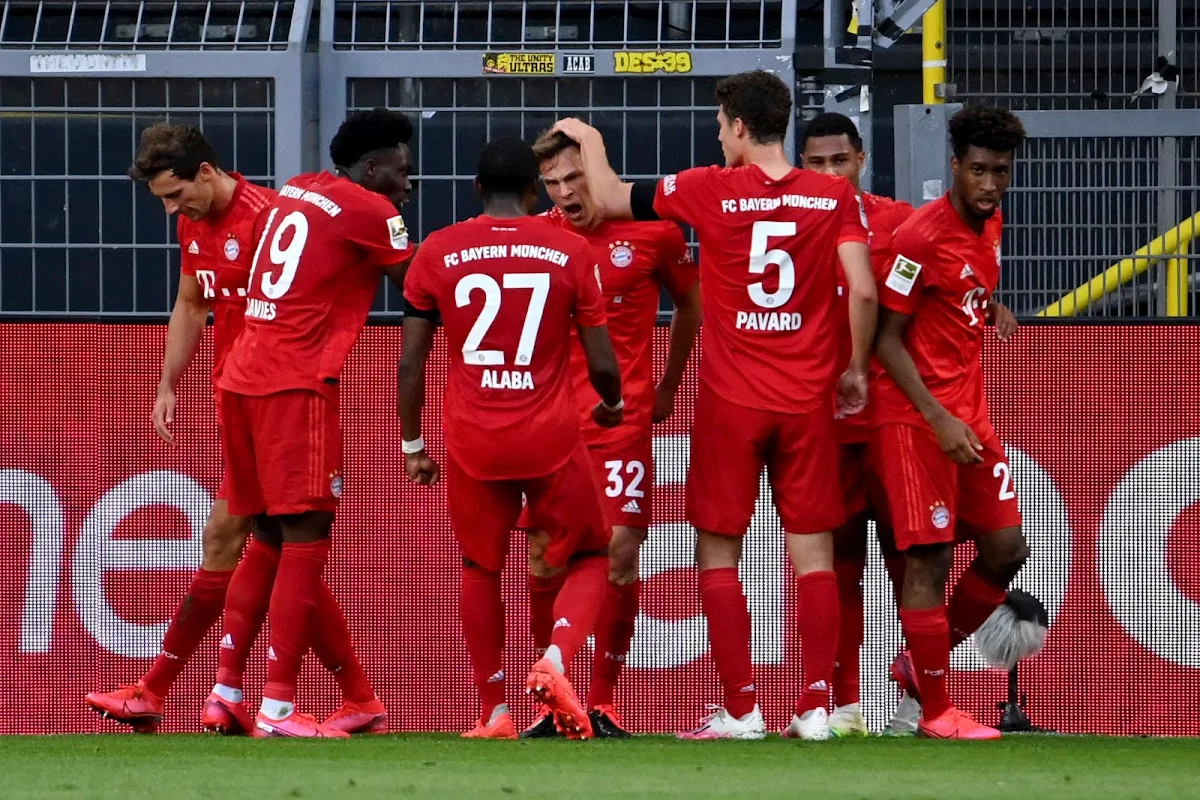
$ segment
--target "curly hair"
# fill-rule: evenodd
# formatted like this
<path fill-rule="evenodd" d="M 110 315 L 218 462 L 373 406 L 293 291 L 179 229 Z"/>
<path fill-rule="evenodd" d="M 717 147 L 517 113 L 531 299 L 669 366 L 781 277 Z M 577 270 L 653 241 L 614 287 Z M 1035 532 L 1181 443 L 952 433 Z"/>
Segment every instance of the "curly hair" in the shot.
<path fill-rule="evenodd" d="M 805 128 L 799 149 L 803 151 L 808 139 L 845 135 L 856 152 L 863 152 L 863 141 L 859 132 L 853 121 L 845 115 L 834 112 L 826 112 L 818 115 L 808 122 Z"/>
<path fill-rule="evenodd" d="M 715 92 L 716 100 L 730 120 L 740 118 L 746 126 L 753 140 L 760 144 L 770 144 L 784 141 L 791 116 L 792 102 L 791 93 L 786 84 L 777 76 L 763 70 L 754 70 L 727 77 L 718 82 Z"/>
<path fill-rule="evenodd" d="M 408 143 L 413 133 L 412 123 L 405 114 L 383 108 L 377 108 L 367 111 L 361 111 L 350 115 L 340 126 L 329 147 L 329 154 L 333 164 L 338 167 L 348 167 L 354 165 L 367 154 L 377 150 L 392 148 Z"/>
<path fill-rule="evenodd" d="M 536 186 L 539 173 L 539 162 L 531 145 L 516 137 L 503 137 L 488 142 L 480 154 L 477 171 L 477 180 L 481 194 L 486 198 L 499 194 L 518 195 Z"/>
<path fill-rule="evenodd" d="M 219 170 L 217 153 L 198 127 L 158 123 L 142 131 L 134 162 L 128 170 L 129 177 L 140 183 L 147 183 L 163 172 L 172 171 L 178 178 L 189 181 L 194 180 L 202 164 L 207 163 Z"/>
<path fill-rule="evenodd" d="M 954 155 L 960 159 L 964 158 L 970 147 L 975 146 L 1001 153 L 1013 153 L 1026 137 L 1025 129 L 1018 117 L 1010 110 L 998 107 L 981 105 L 965 107 L 953 115 L 949 122 L 949 131 Z"/>

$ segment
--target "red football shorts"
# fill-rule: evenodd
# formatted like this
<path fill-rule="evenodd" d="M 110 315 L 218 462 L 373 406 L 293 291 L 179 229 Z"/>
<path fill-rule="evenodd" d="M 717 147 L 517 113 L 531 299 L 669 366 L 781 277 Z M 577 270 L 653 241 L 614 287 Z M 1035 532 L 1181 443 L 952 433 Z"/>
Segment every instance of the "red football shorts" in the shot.
<path fill-rule="evenodd" d="M 276 515 L 335 510 L 341 491 L 342 443 L 338 403 L 316 392 L 305 390 L 291 390 L 263 396 L 250 396 L 223 391 L 221 437 L 226 467 L 223 488 L 232 515 L 264 514 Z"/>
<path fill-rule="evenodd" d="M 886 506 L 883 496 L 883 489 L 871 458 L 872 453 L 866 441 L 854 443 L 843 443 L 838 446 L 839 460 L 839 478 L 847 516 L 852 517 L 868 512 L 878 521 Z"/>
<path fill-rule="evenodd" d="M 994 431 L 978 432 L 983 446 L 981 463 L 966 465 L 957 464 L 941 451 L 932 429 L 901 424 L 887 424 L 879 427 L 871 446 L 886 494 L 898 550 L 905 550 L 913 546 L 961 541 L 1021 524 L 1021 517 L 1010 468 L 1004 448 Z"/>
<path fill-rule="evenodd" d="M 222 452 L 223 465 L 222 478 L 216 494 L 216 500 L 229 501 L 229 487 L 231 483 L 229 458 Z M 219 441 L 223 440 L 223 432 L 225 427 L 222 398 L 225 392 L 218 390 L 214 390 L 214 400 L 217 420 Z"/>
<path fill-rule="evenodd" d="M 522 511 L 522 495 L 527 498 L 531 515 L 550 536 L 544 559 L 550 567 L 563 568 L 573 556 L 580 553 L 606 554 L 611 535 L 587 448 L 581 444 L 570 459 L 556 472 L 543 477 L 511 480 L 483 480 L 470 475 L 460 467 L 452 456 L 447 457 L 445 470 L 450 520 L 464 557 L 488 571 L 500 571 L 505 564 L 511 533 Z"/>
<path fill-rule="evenodd" d="M 588 445 L 588 452 L 597 481 L 600 485 L 607 518 L 612 525 L 643 529 L 650 528 L 654 477 L 652 435 L 650 428 L 633 430 L 618 441 Z M 532 517 L 529 506 L 525 506 L 516 527 L 525 530 L 545 530 L 545 526 Z"/>
<path fill-rule="evenodd" d="M 685 491 L 687 520 L 699 530 L 732 536 L 742 536 L 747 532 L 759 493 L 760 476 L 765 465 L 779 516 L 786 533 L 801 534 L 831 531 L 844 523 L 846 518 L 838 474 L 838 447 L 834 431 L 832 402 L 806 414 L 790 414 L 754 409 L 731 403 L 701 384 L 691 436 L 690 467 Z"/>

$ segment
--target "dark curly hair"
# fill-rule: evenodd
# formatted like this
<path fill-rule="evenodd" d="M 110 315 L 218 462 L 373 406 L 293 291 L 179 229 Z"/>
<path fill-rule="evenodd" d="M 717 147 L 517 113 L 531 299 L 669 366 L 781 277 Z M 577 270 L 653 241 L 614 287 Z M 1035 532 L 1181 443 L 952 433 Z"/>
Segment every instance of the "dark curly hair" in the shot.
<path fill-rule="evenodd" d="M 1001 153 L 1013 153 L 1026 137 L 1025 129 L 1018 117 L 1010 110 L 998 107 L 981 105 L 965 107 L 953 115 L 949 122 L 949 131 L 954 155 L 960 159 L 964 158 L 969 148 L 975 146 Z"/>
<path fill-rule="evenodd" d="M 198 127 L 163 123 L 158 123 L 142 131 L 134 162 L 128 170 L 129 177 L 140 183 L 147 183 L 163 172 L 170 171 L 180 179 L 190 181 L 194 180 L 202 164 L 207 162 L 215 169 L 219 169 L 218 157 L 214 148 Z"/>
<path fill-rule="evenodd" d="M 791 93 L 786 84 L 777 76 L 763 70 L 755 70 L 726 77 L 718 82 L 715 91 L 716 99 L 730 121 L 740 118 L 746 126 L 753 140 L 760 144 L 770 144 L 783 141 L 791 118 L 792 100 Z"/>
<path fill-rule="evenodd" d="M 379 150 L 396 147 L 409 142 L 413 133 L 412 123 L 405 114 L 383 108 L 377 108 L 367 111 L 361 111 L 350 115 L 339 128 L 329 147 L 329 156 L 336 167 L 350 167 L 362 159 L 366 154 Z"/>
<path fill-rule="evenodd" d="M 479 158 L 476 178 L 481 195 L 486 199 L 496 195 L 518 195 L 536 187 L 539 173 L 539 161 L 531 145 L 516 137 L 503 137 L 488 142 L 483 149 Z"/>
<path fill-rule="evenodd" d="M 863 152 L 863 141 L 859 132 L 853 121 L 845 115 L 834 112 L 826 112 L 818 115 L 808 122 L 805 128 L 800 145 L 800 150 L 803 151 L 808 139 L 845 135 L 856 152 Z"/>

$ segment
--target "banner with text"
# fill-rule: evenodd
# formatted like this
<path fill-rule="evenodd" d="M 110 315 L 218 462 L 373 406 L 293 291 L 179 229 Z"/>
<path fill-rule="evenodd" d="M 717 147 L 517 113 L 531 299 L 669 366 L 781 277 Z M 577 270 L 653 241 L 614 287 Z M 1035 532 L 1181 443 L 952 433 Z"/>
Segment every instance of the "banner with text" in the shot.
<path fill-rule="evenodd" d="M 1009 453 L 1033 556 L 1016 582 L 1046 603 L 1052 625 L 1045 651 L 1019 670 L 1033 723 L 1064 732 L 1200 735 L 1200 663 L 1200 349 L 1200 327 L 1026 327 L 1008 344 L 989 342 L 985 357 L 993 419 Z M 0 573 L 0 732 L 35 733 L 112 730 L 83 707 L 85 692 L 135 680 L 148 666 L 200 555 L 201 529 L 222 474 L 206 349 L 179 386 L 174 447 L 157 440 L 149 422 L 166 329 L 158 326 L 5 324 L 0 327 L 0 551 L 10 568 Z M 362 657 L 397 730 L 462 730 L 478 714 L 457 619 L 459 560 L 447 519 L 444 489 L 411 486 L 403 475 L 394 392 L 400 329 L 374 326 L 363 333 L 342 380 L 346 476 L 327 578 L 345 607 Z M 694 534 L 682 517 L 689 426 L 696 387 L 693 363 L 672 419 L 656 428 L 655 522 L 641 559 L 644 606 L 617 699 L 635 731 L 669 731 L 691 727 L 719 695 L 693 568 Z M 753 622 L 756 679 L 770 727 L 785 725 L 801 681 L 792 583 L 780 527 L 765 491 L 746 543 L 743 577 Z M 867 634 L 862 656 L 864 707 L 875 730 L 885 723 L 898 698 L 886 670 L 901 641 L 890 587 L 874 547 L 866 576 Z M 517 533 L 506 577 L 508 695 L 522 725 L 535 713 L 521 691 L 533 653 L 528 633 L 523 544 Z M 952 693 L 961 705 L 994 724 L 1006 692 L 1006 674 L 985 668 L 969 642 L 953 655 Z M 198 730 L 200 704 L 215 675 L 217 638 L 214 630 L 176 683 L 163 730 Z M 430 373 L 425 435 L 436 457 L 442 454 L 439 420 L 447 360 L 440 336 Z M 315 662 L 305 666 L 300 702 L 307 711 L 327 714 L 338 702 L 335 683 Z M 261 687 L 266 657 L 260 640 L 247 688 Z M 590 650 L 572 667 L 578 686 L 587 686 Z M 666 329 L 655 331 L 658 369 L 666 350 Z"/>

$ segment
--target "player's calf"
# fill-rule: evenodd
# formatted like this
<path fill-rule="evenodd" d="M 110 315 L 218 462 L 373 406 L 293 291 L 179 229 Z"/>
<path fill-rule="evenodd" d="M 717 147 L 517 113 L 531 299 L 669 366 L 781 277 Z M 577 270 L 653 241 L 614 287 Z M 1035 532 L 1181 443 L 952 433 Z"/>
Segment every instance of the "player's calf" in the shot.
<path fill-rule="evenodd" d="M 204 528 L 202 539 L 203 554 L 201 568 L 207 571 L 230 572 L 236 568 L 251 530 L 254 518 L 229 514 L 226 500 L 217 499 L 213 504 Z"/>
<path fill-rule="evenodd" d="M 1017 575 L 1030 556 L 1030 548 L 1019 526 L 1014 526 L 980 536 L 976 540 L 978 555 L 974 566 L 982 577 L 994 585 L 1005 590 Z"/>

